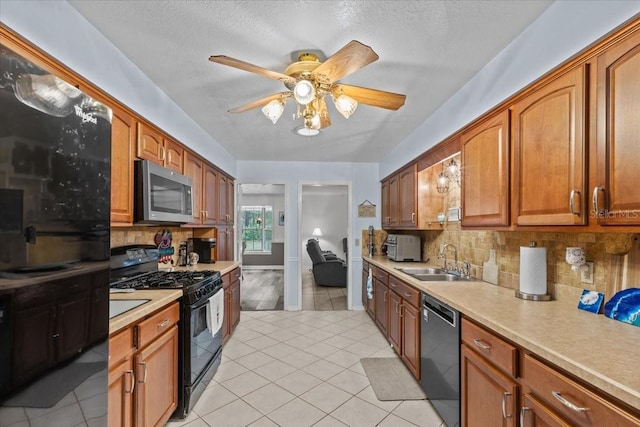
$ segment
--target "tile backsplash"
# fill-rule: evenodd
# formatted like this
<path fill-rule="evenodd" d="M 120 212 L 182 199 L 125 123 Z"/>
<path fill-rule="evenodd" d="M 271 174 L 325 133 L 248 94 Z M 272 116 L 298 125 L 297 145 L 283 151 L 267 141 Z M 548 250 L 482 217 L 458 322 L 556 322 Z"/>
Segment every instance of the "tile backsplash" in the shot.
<path fill-rule="evenodd" d="M 611 281 L 612 259 L 628 253 L 640 237 L 640 235 L 629 233 L 578 233 L 507 231 L 476 231 L 462 230 L 457 223 L 446 224 L 444 231 L 399 231 L 398 234 L 419 234 L 422 239 L 424 261 L 434 265 L 442 265 L 442 260 L 437 258 L 440 244 L 450 243 L 457 247 L 459 261 L 467 261 L 471 263 L 471 275 L 476 278 L 482 278 L 482 264 L 489 259 L 489 249 L 495 249 L 499 273 L 498 282 L 499 286 L 515 289 L 519 287 L 520 246 L 527 246 L 533 241 L 539 247 L 547 247 L 547 276 L 548 292 L 556 299 L 577 302 L 582 289 L 587 289 L 607 293 L 607 281 Z M 586 255 L 587 262 L 594 262 L 594 284 L 581 283 L 581 273 L 573 271 L 565 261 L 565 247 L 582 247 Z M 374 240 L 378 249 L 386 237 L 386 230 L 374 230 Z M 449 261 L 453 260 L 452 250 L 447 249 L 447 257 Z M 362 230 L 363 243 L 366 242 L 366 230 Z M 363 244 L 363 254 L 366 254 L 366 245 Z M 612 295 L 604 295 L 608 299 Z"/>

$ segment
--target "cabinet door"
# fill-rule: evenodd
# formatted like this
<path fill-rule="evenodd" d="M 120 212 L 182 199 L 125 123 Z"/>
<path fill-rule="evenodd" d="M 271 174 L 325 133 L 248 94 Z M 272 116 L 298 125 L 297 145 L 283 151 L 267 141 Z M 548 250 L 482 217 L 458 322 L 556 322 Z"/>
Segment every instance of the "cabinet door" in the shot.
<path fill-rule="evenodd" d="M 182 174 L 183 172 L 183 166 L 184 150 L 182 146 L 174 141 L 170 139 L 164 138 L 164 166 L 169 169 Z"/>
<path fill-rule="evenodd" d="M 131 359 L 126 359 L 109 370 L 108 379 L 108 427 L 131 427 L 133 419 L 133 393 L 135 390 L 135 378 Z"/>
<path fill-rule="evenodd" d="M 523 398 L 523 402 L 520 411 L 519 422 L 520 420 L 520 427 L 570 427 L 570 425 L 566 422 L 533 396 L 525 394 Z"/>
<path fill-rule="evenodd" d="M 223 340 L 227 338 L 231 332 L 231 295 L 230 286 L 226 286 L 224 289 L 224 312 L 223 335 Z M 228 274 L 225 276 L 228 280 Z"/>
<path fill-rule="evenodd" d="M 381 182 L 381 196 L 382 206 L 381 210 L 382 220 L 382 227 L 385 228 L 389 226 L 391 217 L 390 210 L 390 192 L 389 179 Z"/>
<path fill-rule="evenodd" d="M 462 212 L 462 226 L 509 226 L 509 210 L 509 111 L 505 110 L 477 126 L 467 131 L 461 136 L 462 150 L 462 198 L 461 202 Z"/>
<path fill-rule="evenodd" d="M 186 152 L 184 162 L 184 174 L 192 179 L 193 218 L 193 223 L 197 224 L 201 224 L 204 218 L 202 202 L 203 198 L 203 169 L 204 165 L 202 160 L 189 152 Z"/>
<path fill-rule="evenodd" d="M 135 394 L 135 426 L 163 426 L 177 406 L 178 380 L 178 329 L 176 325 L 172 328 L 139 352 L 134 359 L 136 383 Z"/>
<path fill-rule="evenodd" d="M 389 293 L 388 286 L 384 283 L 376 278 L 374 280 L 374 284 L 375 318 L 376 323 L 383 333 L 386 335 L 388 326 L 388 317 Z"/>
<path fill-rule="evenodd" d="M 134 182 L 134 171 L 136 123 L 132 116 L 117 108 L 113 108 L 112 128 L 111 167 L 111 223 L 133 224 Z"/>
<path fill-rule="evenodd" d="M 56 330 L 54 334 L 57 358 L 61 360 L 65 359 L 79 353 L 82 349 L 88 345 L 90 314 L 90 294 L 88 285 L 87 290 L 61 299 L 58 303 L 56 317 Z"/>
<path fill-rule="evenodd" d="M 400 172 L 398 177 L 399 213 L 399 226 L 407 228 L 415 228 L 417 224 L 417 164 L 415 164 L 406 168 Z"/>
<path fill-rule="evenodd" d="M 420 380 L 420 311 L 411 305 L 403 302 L 401 314 L 402 322 L 402 354 L 401 356 L 405 363 L 416 379 Z"/>
<path fill-rule="evenodd" d="M 241 308 L 240 304 L 241 294 L 240 280 L 235 280 L 230 286 L 230 307 L 231 311 L 230 320 L 230 332 L 232 332 L 238 324 L 240 320 L 240 314 Z"/>
<path fill-rule="evenodd" d="M 515 427 L 517 423 L 517 399 L 518 387 L 514 381 L 497 370 L 473 351 L 462 345 L 461 356 L 461 425 L 479 427 Z"/>
<path fill-rule="evenodd" d="M 202 199 L 203 213 L 202 224 L 216 224 L 216 214 L 218 210 L 217 204 L 219 196 L 218 195 L 219 188 L 218 187 L 218 171 L 210 165 L 205 163 L 203 173 L 204 180 L 202 192 Z"/>
<path fill-rule="evenodd" d="M 228 187 L 227 183 L 228 177 L 220 172 L 218 175 L 218 208 L 216 216 L 217 218 L 217 223 L 221 225 L 228 225 L 228 216 L 227 195 Z"/>
<path fill-rule="evenodd" d="M 235 210 L 235 182 L 231 177 L 227 177 L 226 184 L 227 188 L 226 193 L 226 204 L 227 208 L 226 212 L 227 218 L 227 222 L 230 226 L 234 224 Z"/>
<path fill-rule="evenodd" d="M 640 148 L 638 140 L 640 133 L 640 32 L 635 34 L 599 56 L 597 60 L 597 158 L 598 166 L 596 187 L 592 190 L 593 200 L 592 215 L 597 217 L 598 222 L 603 225 L 640 225 L 640 199 L 637 186 L 640 181 Z"/>
<path fill-rule="evenodd" d="M 53 300 L 51 303 L 37 306 L 15 312 L 13 332 L 14 351 L 12 353 L 12 386 L 17 386 L 51 366 L 55 360 L 53 341 L 55 312 L 55 306 Z"/>
<path fill-rule="evenodd" d="M 536 91 L 513 106 L 514 178 L 514 199 L 513 212 L 517 225 L 574 225 L 586 223 L 586 201 L 585 197 L 586 185 L 586 139 L 584 133 L 585 107 L 585 68 L 576 68 Z"/>
<path fill-rule="evenodd" d="M 402 350 L 401 345 L 402 326 L 401 323 L 400 311 L 402 306 L 402 298 L 394 292 L 390 290 L 388 294 L 389 296 L 389 314 L 388 312 L 389 319 L 387 336 L 392 346 L 399 355 Z"/>
<path fill-rule="evenodd" d="M 389 218 L 388 225 L 391 227 L 396 227 L 400 225 L 399 212 L 400 207 L 399 204 L 399 193 L 400 189 L 399 184 L 399 175 L 394 175 L 388 180 L 389 186 Z"/>
<path fill-rule="evenodd" d="M 153 128 L 142 122 L 138 122 L 137 149 L 136 153 L 138 158 L 150 161 L 160 165 L 163 165 L 166 154 L 164 150 L 164 146 L 162 134 Z"/>

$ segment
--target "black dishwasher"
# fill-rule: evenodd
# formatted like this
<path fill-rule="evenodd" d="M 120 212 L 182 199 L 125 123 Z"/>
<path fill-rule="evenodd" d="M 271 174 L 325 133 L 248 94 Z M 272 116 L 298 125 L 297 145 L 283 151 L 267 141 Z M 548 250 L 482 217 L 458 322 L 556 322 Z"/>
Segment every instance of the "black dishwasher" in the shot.
<path fill-rule="evenodd" d="M 459 313 L 445 304 L 423 292 L 422 297 L 421 351 L 421 385 L 434 407 L 449 427 L 459 426 L 460 420 L 460 336 Z"/>

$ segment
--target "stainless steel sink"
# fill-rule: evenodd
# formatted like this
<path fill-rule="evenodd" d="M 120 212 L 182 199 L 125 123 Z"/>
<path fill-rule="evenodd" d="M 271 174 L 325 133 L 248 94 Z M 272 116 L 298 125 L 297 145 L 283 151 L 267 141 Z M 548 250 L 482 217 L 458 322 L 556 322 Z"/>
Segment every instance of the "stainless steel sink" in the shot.
<path fill-rule="evenodd" d="M 395 269 L 410 275 L 423 274 L 431 275 L 434 274 L 445 274 L 447 273 L 444 269 L 428 267 L 424 267 L 402 268 L 397 267 Z"/>
<path fill-rule="evenodd" d="M 440 274 L 411 274 L 411 276 L 421 281 L 466 281 L 470 280 L 457 275 L 446 273 Z"/>

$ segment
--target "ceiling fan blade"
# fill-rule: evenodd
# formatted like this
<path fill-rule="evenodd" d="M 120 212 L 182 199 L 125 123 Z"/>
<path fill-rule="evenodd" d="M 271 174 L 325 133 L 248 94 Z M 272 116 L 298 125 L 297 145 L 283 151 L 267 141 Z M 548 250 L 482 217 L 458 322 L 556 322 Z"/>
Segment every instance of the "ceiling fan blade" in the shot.
<path fill-rule="evenodd" d="M 312 77 L 321 83 L 329 84 L 338 80 L 350 74 L 379 59 L 378 55 L 369 47 L 357 41 L 353 40 L 325 61 L 311 73 Z"/>
<path fill-rule="evenodd" d="M 217 55 L 213 56 L 210 56 L 209 61 L 225 65 L 250 72 L 284 82 L 290 82 L 295 83 L 296 80 L 285 74 L 269 70 L 241 60 L 222 55 Z"/>
<path fill-rule="evenodd" d="M 318 113 L 320 116 L 320 129 L 325 128 L 330 126 L 331 122 L 329 114 L 325 100 L 325 97 L 322 97 L 318 102 Z"/>
<path fill-rule="evenodd" d="M 256 108 L 261 107 L 273 100 L 282 99 L 283 101 L 291 96 L 291 92 L 283 92 L 274 94 L 264 98 L 257 100 L 229 110 L 228 111 L 232 113 L 239 113 L 247 111 Z"/>
<path fill-rule="evenodd" d="M 334 84 L 331 88 L 331 92 L 334 97 L 344 94 L 354 99 L 360 103 L 372 106 L 393 110 L 397 110 L 405 104 L 406 95 L 405 95 L 367 88 L 349 85 L 339 84 Z"/>

